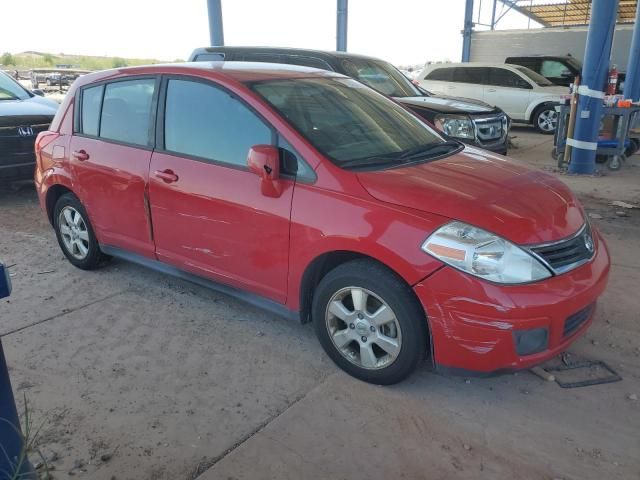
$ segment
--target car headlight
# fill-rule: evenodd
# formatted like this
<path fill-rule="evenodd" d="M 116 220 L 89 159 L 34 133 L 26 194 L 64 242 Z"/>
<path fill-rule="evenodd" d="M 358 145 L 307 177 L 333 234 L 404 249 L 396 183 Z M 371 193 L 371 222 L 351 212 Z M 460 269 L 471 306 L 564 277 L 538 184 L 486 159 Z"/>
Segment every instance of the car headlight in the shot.
<path fill-rule="evenodd" d="M 514 244 L 496 235 L 479 228 L 458 221 L 454 221 L 441 227 L 428 237 L 421 247 L 423 251 L 435 257 L 448 265 L 473 275 L 490 281 L 505 284 L 514 284 L 532 282 L 550 277 L 551 273 L 543 264 L 532 255 Z"/>
<path fill-rule="evenodd" d="M 451 137 L 465 139 L 475 139 L 475 130 L 474 125 L 470 118 L 465 116 L 445 115 L 435 117 L 435 124 L 436 128 Z"/>

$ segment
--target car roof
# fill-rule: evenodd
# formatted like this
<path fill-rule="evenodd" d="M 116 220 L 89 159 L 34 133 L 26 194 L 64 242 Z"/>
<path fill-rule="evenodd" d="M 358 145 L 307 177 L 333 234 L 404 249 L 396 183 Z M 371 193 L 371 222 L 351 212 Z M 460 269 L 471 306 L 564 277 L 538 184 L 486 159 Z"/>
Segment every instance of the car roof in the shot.
<path fill-rule="evenodd" d="M 192 62 L 159 64 L 120 68 L 91 73 L 78 78 L 76 82 L 79 86 L 129 76 L 170 74 L 200 76 L 206 78 L 218 79 L 222 78 L 243 83 L 257 81 L 317 77 L 345 77 L 337 73 L 319 69 L 294 65 L 257 62 L 235 62 L 214 61 L 210 62 Z"/>
<path fill-rule="evenodd" d="M 220 47 L 205 47 L 197 48 L 192 52 L 190 57 L 204 53 L 215 53 L 219 52 L 226 53 L 252 53 L 271 54 L 294 55 L 305 55 L 328 60 L 343 58 L 358 58 L 376 61 L 382 61 L 381 59 L 369 56 L 358 54 L 344 52 L 307 49 L 288 47 L 243 46 L 239 47 L 229 46 L 222 46 Z"/>
<path fill-rule="evenodd" d="M 503 63 L 496 63 L 474 62 L 467 62 L 465 63 L 444 63 L 430 64 L 425 66 L 425 69 L 430 68 L 440 68 L 463 67 L 478 67 L 507 68 L 511 68 L 520 67 L 520 65 L 515 65 Z"/>

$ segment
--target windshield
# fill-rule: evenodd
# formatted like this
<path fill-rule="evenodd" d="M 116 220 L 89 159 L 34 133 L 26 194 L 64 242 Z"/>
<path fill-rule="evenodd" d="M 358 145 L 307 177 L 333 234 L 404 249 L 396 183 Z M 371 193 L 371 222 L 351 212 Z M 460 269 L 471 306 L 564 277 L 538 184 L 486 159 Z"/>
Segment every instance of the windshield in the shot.
<path fill-rule="evenodd" d="M 545 77 L 526 67 L 513 65 L 515 68 L 525 75 L 539 86 L 554 86 L 554 84 Z"/>
<path fill-rule="evenodd" d="M 275 108 L 298 131 L 317 149 L 339 166 L 346 168 L 394 167 L 401 164 L 447 154 L 461 147 L 444 141 L 439 135 L 395 102 L 351 79 L 343 78 L 307 78 L 299 79 L 270 80 L 251 84 L 251 88 Z M 427 150 L 431 155 L 425 154 Z"/>
<path fill-rule="evenodd" d="M 5 74 L 0 72 L 0 100 L 24 100 L 30 98 L 30 94 L 21 86 L 11 78 Z"/>
<path fill-rule="evenodd" d="M 346 58 L 341 61 L 345 74 L 353 78 L 386 95 L 393 97 L 404 97 L 423 96 L 423 93 L 418 90 L 407 77 L 394 67 L 386 62 L 354 57 Z"/>

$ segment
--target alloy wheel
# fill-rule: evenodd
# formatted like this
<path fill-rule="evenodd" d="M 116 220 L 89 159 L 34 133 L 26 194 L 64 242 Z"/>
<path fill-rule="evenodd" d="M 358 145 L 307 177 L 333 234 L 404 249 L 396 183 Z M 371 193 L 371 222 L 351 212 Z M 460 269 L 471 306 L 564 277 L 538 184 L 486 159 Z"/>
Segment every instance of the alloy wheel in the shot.
<path fill-rule="evenodd" d="M 63 243 L 68 253 L 78 260 L 84 260 L 87 256 L 89 252 L 89 233 L 85 222 L 81 214 L 74 208 L 70 206 L 65 206 L 60 212 L 58 219 L 59 229 Z"/>
<path fill-rule="evenodd" d="M 537 122 L 540 129 L 546 132 L 550 132 L 555 130 L 557 126 L 558 115 L 554 108 L 549 110 L 545 110 L 539 114 Z"/>
<path fill-rule="evenodd" d="M 346 287 L 335 293 L 328 303 L 325 316 L 326 327 L 333 344 L 342 355 L 353 364 L 361 368 L 375 370 L 388 367 L 395 361 L 401 351 L 402 341 L 400 325 L 395 314 L 391 308 L 382 298 L 370 291 L 359 287 Z"/>

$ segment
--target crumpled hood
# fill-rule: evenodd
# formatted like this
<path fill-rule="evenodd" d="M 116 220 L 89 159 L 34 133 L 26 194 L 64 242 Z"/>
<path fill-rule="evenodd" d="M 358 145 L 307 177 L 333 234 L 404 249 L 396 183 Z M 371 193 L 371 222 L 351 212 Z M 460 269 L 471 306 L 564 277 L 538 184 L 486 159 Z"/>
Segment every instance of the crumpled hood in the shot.
<path fill-rule="evenodd" d="M 423 107 L 430 108 L 439 112 L 448 113 L 482 113 L 495 112 L 495 108 L 484 102 L 477 100 L 465 98 L 436 95 L 429 96 L 409 97 L 396 98 L 397 101 L 410 107 Z"/>
<path fill-rule="evenodd" d="M 412 166 L 373 172 L 357 172 L 358 179 L 370 195 L 381 201 L 436 214 L 480 227 L 497 234 L 517 244 L 534 244 L 554 241 L 573 235 L 585 222 L 582 209 L 574 196 L 567 186 L 549 174 L 529 169 L 508 158 L 496 156 L 478 149 L 467 147 L 463 152 L 443 159 Z"/>
<path fill-rule="evenodd" d="M 24 100 L 0 100 L 0 126 L 20 125 L 34 123 L 49 123 L 55 114 L 59 105 L 50 100 L 39 97 L 34 97 Z"/>

